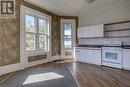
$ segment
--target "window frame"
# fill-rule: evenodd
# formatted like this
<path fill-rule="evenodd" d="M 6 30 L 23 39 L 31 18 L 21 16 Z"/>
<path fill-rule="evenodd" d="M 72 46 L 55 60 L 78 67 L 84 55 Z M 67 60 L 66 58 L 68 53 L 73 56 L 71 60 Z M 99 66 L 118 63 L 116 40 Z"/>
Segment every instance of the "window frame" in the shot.
<path fill-rule="evenodd" d="M 24 13 L 24 32 L 25 36 L 24 34 L 25 44 L 25 51 L 29 53 L 37 53 L 50 52 L 51 48 L 50 49 L 51 45 L 51 16 L 44 14 L 40 12 L 35 11 L 31 9 L 32 10 L 29 9 L 27 10 L 25 10 Z M 35 33 L 33 32 L 26 32 L 26 15 L 28 15 L 34 17 L 35 23 L 34 22 L 36 31 Z M 36 39 L 35 44 L 35 50 L 26 50 L 26 34 L 34 34 L 35 36 L 35 41 Z M 48 22 L 47 25 L 48 31 L 47 29 L 48 33 L 47 31 L 48 34 L 43 33 L 39 33 L 39 19 L 42 19 L 47 21 Z M 46 36 L 47 41 L 46 46 L 47 49 L 45 50 L 41 50 L 39 46 L 39 36 L 42 35 Z"/>

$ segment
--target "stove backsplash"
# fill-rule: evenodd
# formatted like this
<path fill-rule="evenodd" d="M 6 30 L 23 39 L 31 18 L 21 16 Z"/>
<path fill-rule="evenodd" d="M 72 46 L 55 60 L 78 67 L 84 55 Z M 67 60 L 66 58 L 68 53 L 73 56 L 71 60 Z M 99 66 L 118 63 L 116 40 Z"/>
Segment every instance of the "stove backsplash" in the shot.
<path fill-rule="evenodd" d="M 128 38 L 95 38 L 91 39 L 93 38 L 89 39 L 79 39 L 79 45 L 82 45 L 80 44 L 85 45 L 103 45 L 105 41 L 122 41 L 123 43 L 123 45 L 130 45 L 130 37 Z"/>

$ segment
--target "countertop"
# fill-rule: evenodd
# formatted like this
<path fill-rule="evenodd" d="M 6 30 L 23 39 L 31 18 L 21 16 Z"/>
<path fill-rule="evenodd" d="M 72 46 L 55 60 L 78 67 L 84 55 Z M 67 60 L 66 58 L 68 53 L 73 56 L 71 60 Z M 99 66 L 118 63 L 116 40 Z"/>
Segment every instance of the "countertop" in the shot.
<path fill-rule="evenodd" d="M 108 46 L 100 45 L 78 45 L 74 47 L 90 47 L 97 48 L 108 47 Z M 115 46 L 117 47 L 122 47 L 124 49 L 130 49 L 130 45 L 121 45 L 123 46 Z M 114 46 L 109 46 L 110 47 L 116 47 Z"/>
<path fill-rule="evenodd" d="M 103 47 L 103 45 L 78 45 L 74 47 L 94 47 L 99 48 Z"/>
<path fill-rule="evenodd" d="M 130 49 L 130 45 L 123 45 L 122 48 L 125 49 Z"/>

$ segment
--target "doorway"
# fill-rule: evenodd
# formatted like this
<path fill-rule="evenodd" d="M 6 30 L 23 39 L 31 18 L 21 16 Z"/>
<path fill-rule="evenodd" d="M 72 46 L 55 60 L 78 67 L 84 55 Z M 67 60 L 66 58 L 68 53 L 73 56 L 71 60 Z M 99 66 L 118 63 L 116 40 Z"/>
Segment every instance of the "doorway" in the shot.
<path fill-rule="evenodd" d="M 73 19 L 61 19 L 61 57 L 65 59 L 73 59 L 74 57 L 73 58 L 74 54 L 73 56 L 74 51 L 73 53 L 74 46 L 76 45 L 76 21 Z"/>

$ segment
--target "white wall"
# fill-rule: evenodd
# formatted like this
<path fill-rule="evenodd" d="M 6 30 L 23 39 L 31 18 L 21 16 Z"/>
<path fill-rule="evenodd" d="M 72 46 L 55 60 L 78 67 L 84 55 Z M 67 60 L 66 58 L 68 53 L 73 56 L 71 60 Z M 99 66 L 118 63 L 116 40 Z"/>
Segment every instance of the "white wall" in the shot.
<path fill-rule="evenodd" d="M 115 22 L 127 20 L 130 20 L 130 2 L 128 3 L 124 3 L 112 6 L 113 7 L 108 7 L 104 8 L 91 11 L 87 11 L 83 13 L 82 14 L 80 17 L 79 24 L 80 22 L 80 26 L 91 25 L 97 24 L 101 24 Z"/>
<path fill-rule="evenodd" d="M 93 25 L 100 24 L 104 24 L 108 23 L 117 22 L 121 21 L 130 20 L 130 1 L 129 3 L 125 3 L 119 4 L 115 6 L 109 7 L 104 8 L 95 10 L 94 11 L 90 11 L 83 13 L 80 17 L 80 21 L 79 19 L 80 26 Z M 91 44 L 102 45 L 104 41 L 123 41 L 124 44 L 129 45 L 130 45 L 130 38 L 99 38 L 99 39 L 97 38 L 95 39 L 81 39 L 79 40 L 79 44 L 89 44 L 89 45 Z"/>
<path fill-rule="evenodd" d="M 90 45 L 103 45 L 105 41 L 122 41 L 123 43 L 123 45 L 130 45 L 130 38 L 129 37 L 127 38 L 100 38 L 86 39 L 81 39 L 79 40 L 79 44 Z"/>

